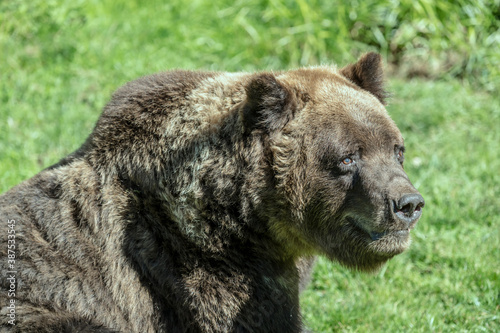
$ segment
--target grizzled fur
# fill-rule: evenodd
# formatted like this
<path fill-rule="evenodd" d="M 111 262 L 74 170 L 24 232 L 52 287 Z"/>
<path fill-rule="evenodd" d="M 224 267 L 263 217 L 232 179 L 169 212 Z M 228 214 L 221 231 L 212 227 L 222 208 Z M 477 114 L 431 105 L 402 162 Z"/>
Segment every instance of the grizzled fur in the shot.
<path fill-rule="evenodd" d="M 1 277 L 0 324 L 16 332 L 298 332 L 303 330 L 299 308 L 299 289 L 304 288 L 316 254 L 324 255 L 354 269 L 372 271 L 409 246 L 409 231 L 417 221 L 423 202 L 403 206 L 399 198 L 407 194 L 418 195 L 402 169 L 403 138 L 385 110 L 380 55 L 370 53 L 346 68 L 316 67 L 277 73 L 209 73 L 176 71 L 153 75 L 129 83 L 116 92 L 81 149 L 0 197 L 0 215 L 3 222 L 15 220 L 16 270 L 16 326 L 9 326 L 6 293 L 9 282 Z M 2 273 L 7 271 L 7 237 L 1 237 L 0 259 Z"/>

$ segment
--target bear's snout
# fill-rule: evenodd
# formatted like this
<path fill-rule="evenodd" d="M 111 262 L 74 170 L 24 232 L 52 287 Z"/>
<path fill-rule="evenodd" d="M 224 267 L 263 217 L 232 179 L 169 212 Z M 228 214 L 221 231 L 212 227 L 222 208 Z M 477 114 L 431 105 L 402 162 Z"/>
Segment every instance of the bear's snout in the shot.
<path fill-rule="evenodd" d="M 411 193 L 409 194 L 405 194 L 398 200 L 394 202 L 393 207 L 393 212 L 396 218 L 400 221 L 404 223 L 410 228 L 415 224 L 420 217 L 424 206 L 425 202 L 422 196 L 418 193 Z"/>

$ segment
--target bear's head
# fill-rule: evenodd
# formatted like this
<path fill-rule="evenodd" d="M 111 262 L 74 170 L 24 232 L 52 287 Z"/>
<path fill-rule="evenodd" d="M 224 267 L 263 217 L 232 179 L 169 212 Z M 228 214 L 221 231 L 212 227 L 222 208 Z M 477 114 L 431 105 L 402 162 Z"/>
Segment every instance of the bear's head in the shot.
<path fill-rule="evenodd" d="M 424 200 L 411 183 L 403 168 L 405 148 L 402 135 L 384 107 L 386 97 L 382 82 L 381 56 L 370 52 L 354 64 L 338 70 L 330 67 L 309 68 L 275 74 L 266 73 L 254 75 L 246 87 L 247 98 L 242 109 L 243 125 L 247 133 L 256 133 L 265 138 L 266 158 L 272 178 L 272 191 L 266 190 L 261 201 L 260 213 L 269 223 L 269 228 L 275 236 L 291 253 L 302 254 L 320 253 L 349 267 L 361 270 L 374 270 L 395 255 L 407 249 L 410 243 L 410 233 L 421 216 Z"/>

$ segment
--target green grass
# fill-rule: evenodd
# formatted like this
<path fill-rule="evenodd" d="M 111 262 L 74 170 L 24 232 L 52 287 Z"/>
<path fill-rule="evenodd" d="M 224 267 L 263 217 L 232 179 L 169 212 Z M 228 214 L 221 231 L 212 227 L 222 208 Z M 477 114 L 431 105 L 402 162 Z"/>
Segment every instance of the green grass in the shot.
<path fill-rule="evenodd" d="M 420 73 L 439 79 L 434 81 L 391 79 L 389 83 L 394 96 L 388 109 L 404 134 L 407 147 L 406 170 L 427 201 L 424 215 L 413 235 L 414 242 L 410 250 L 394 259 L 378 274 L 363 274 L 349 271 L 323 259 L 318 263 L 311 286 L 301 298 L 305 320 L 315 332 L 487 332 L 500 331 L 500 98 L 495 95 L 499 86 L 498 36 L 499 1 L 359 1 L 356 7 L 345 2 L 256 0 L 218 1 L 103 1 L 9 0 L 0 3 L 0 193 L 34 175 L 81 145 L 91 130 L 111 92 L 127 81 L 146 74 L 172 68 L 227 70 L 281 69 L 324 62 L 346 63 L 367 50 L 379 50 L 399 72 Z"/>

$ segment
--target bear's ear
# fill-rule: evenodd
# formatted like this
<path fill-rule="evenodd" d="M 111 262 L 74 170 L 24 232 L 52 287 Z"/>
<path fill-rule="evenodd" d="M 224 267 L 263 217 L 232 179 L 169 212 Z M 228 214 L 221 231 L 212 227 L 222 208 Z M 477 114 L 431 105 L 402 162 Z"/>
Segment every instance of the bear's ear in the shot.
<path fill-rule="evenodd" d="M 355 64 L 351 64 L 341 69 L 340 73 L 357 85 L 363 89 L 368 91 L 378 98 L 382 104 L 386 104 L 387 93 L 384 89 L 382 61 L 381 55 L 377 53 L 371 52 L 362 56 Z"/>
<path fill-rule="evenodd" d="M 243 108 L 243 124 L 245 133 L 249 133 L 253 129 L 262 129 L 269 133 L 283 128 L 293 115 L 294 104 L 289 90 L 280 83 L 272 73 L 262 73 L 254 76 L 249 82 L 245 89 L 247 97 Z"/>

